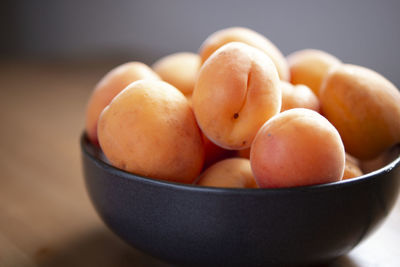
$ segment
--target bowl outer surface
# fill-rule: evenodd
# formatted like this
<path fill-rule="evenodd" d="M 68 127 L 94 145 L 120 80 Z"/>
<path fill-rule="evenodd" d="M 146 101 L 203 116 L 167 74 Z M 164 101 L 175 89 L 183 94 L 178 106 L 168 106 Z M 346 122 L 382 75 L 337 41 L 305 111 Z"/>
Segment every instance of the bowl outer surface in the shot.
<path fill-rule="evenodd" d="M 396 159 L 390 166 L 360 178 L 323 185 L 281 189 L 228 189 L 203 187 L 166 182 L 134 175 L 117 169 L 100 160 L 99 151 L 83 135 L 81 141 L 84 172 L 87 189 L 96 210 L 107 226 L 123 239 L 138 249 L 160 259 L 173 263 L 194 266 L 242 266 L 314 264 L 331 260 L 348 252 L 375 229 L 391 210 L 397 198 L 400 181 L 400 158 Z"/>

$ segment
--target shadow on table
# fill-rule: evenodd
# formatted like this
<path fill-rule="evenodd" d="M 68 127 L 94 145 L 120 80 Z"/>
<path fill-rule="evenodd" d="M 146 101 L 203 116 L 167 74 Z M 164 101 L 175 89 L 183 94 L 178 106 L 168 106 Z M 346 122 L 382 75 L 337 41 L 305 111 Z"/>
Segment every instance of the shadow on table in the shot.
<path fill-rule="evenodd" d="M 55 247 L 44 247 L 35 252 L 35 262 L 41 267 L 51 267 L 55 266 L 60 267 L 72 266 L 81 267 L 85 266 L 107 267 L 112 266 L 118 267 L 133 266 L 142 267 L 147 266 L 164 267 L 169 266 L 139 251 L 132 248 L 120 240 L 104 227 L 99 228 L 81 235 L 63 244 L 58 245 Z"/>
<path fill-rule="evenodd" d="M 81 267 L 85 266 L 108 267 L 126 267 L 130 266 L 141 267 L 147 267 L 151 266 L 158 267 L 163 267 L 172 266 L 155 259 L 150 256 L 132 248 L 119 239 L 107 229 L 103 227 L 99 227 L 89 232 L 86 232 L 81 235 L 55 247 L 44 247 L 36 251 L 34 258 L 39 267 L 65 267 L 70 266 Z M 332 263 L 314 267 L 361 267 L 354 262 L 347 255 L 339 258 Z"/>

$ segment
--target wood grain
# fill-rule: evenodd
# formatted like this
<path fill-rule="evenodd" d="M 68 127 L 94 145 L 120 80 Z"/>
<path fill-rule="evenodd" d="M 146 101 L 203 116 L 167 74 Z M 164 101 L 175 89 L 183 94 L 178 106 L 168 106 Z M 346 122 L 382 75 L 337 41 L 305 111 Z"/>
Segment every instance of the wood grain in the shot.
<path fill-rule="evenodd" d="M 120 240 L 106 228 L 95 213 L 84 188 L 80 159 L 79 139 L 84 123 L 84 114 L 86 102 L 93 87 L 105 72 L 112 68 L 115 64 L 93 64 L 73 63 L 68 64 L 13 62 L 2 62 L 0 66 L 0 120 L 1 124 L 0 139 L 0 267 L 24 266 L 169 266 L 130 247 Z M 400 202 L 398 201 L 391 214 L 379 230 L 350 253 L 334 262 L 329 266 L 400 266 L 399 250 L 400 238 Z"/>

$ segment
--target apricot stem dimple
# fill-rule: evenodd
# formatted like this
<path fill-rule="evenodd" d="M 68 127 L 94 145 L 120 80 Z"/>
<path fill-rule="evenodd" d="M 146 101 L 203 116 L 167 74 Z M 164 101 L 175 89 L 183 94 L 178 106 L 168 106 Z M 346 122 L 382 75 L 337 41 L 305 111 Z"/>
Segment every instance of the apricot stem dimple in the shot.
<path fill-rule="evenodd" d="M 237 119 L 239 116 L 238 112 L 237 114 L 236 112 L 233 116 L 234 119 Z"/>

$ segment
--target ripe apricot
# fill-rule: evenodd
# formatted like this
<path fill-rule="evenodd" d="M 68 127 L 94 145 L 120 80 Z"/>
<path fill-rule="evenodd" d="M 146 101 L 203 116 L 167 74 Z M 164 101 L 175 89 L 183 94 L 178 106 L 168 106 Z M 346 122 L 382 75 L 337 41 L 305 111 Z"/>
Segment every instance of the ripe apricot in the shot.
<path fill-rule="evenodd" d="M 268 55 L 276 66 L 280 79 L 285 80 L 289 80 L 289 71 L 286 60 L 278 48 L 269 40 L 264 36 L 250 29 L 241 27 L 232 27 L 230 28 L 222 29 L 210 35 L 203 43 L 200 48 L 199 52 L 202 62 L 204 63 L 208 57 L 212 54 L 219 48 L 224 45 L 230 42 L 241 42 L 259 49 Z"/>
<path fill-rule="evenodd" d="M 260 187 L 269 188 L 287 187 L 317 184 L 337 181 L 342 178 L 345 164 L 345 156 L 344 147 L 339 134 L 330 122 L 318 113 L 308 109 L 297 108 L 285 111 L 277 115 L 265 123 L 259 131 L 251 147 L 250 158 L 251 166 L 257 183 Z"/>
<path fill-rule="evenodd" d="M 218 49 L 201 67 L 192 97 L 193 109 L 200 127 L 205 135 L 216 144 L 224 148 L 233 150 L 242 149 L 249 147 L 256 133 L 263 123 L 281 110 L 281 92 L 278 75 L 275 66 L 266 54 L 257 49 L 243 43 L 233 42 L 225 45 Z"/>
<path fill-rule="evenodd" d="M 130 84 L 127 88 L 120 92 L 104 110 L 101 114 L 98 125 L 98 134 L 100 146 L 111 164 L 126 171 L 148 177 L 186 183 L 192 183 L 201 171 L 204 159 L 204 146 L 200 130 L 197 125 L 191 108 L 186 98 L 178 89 L 163 81 L 141 80 Z"/>
<path fill-rule="evenodd" d="M 186 52 L 182 52 L 169 55 L 158 60 L 154 63 L 152 67 L 155 72 L 165 81 L 169 83 L 179 89 L 183 94 L 188 95 L 192 94 L 198 71 L 200 67 L 201 61 L 199 55 L 197 54 Z"/>
<path fill-rule="evenodd" d="M 322 112 L 327 119 L 338 129 L 348 153 L 362 160 L 375 158 L 385 150 L 400 142 L 400 92 L 392 83 L 376 72 L 360 66 L 343 64 L 336 67 L 329 72 L 321 87 L 320 96 L 320 100 Z"/>
<path fill-rule="evenodd" d="M 218 162 L 206 169 L 200 177 L 197 184 L 203 186 L 217 187 L 234 188 L 256 188 L 258 187 L 256 183 L 250 167 L 250 162 L 248 159 L 238 158 L 230 158 Z"/>
<path fill-rule="evenodd" d="M 282 91 L 282 103 L 281 112 L 287 110 L 294 108 L 307 108 L 319 112 L 320 108 L 319 100 L 315 94 L 314 94 L 310 88 L 304 85 L 293 85 L 285 81 L 281 81 L 280 83 Z"/>
<path fill-rule="evenodd" d="M 139 62 L 128 62 L 113 69 L 104 76 L 96 86 L 89 100 L 86 111 L 86 132 L 90 141 L 93 143 L 97 143 L 97 124 L 99 116 L 102 111 L 120 91 L 133 82 L 140 79 L 145 79 L 160 80 L 159 76 L 149 67 L 143 63 Z"/>
<path fill-rule="evenodd" d="M 363 173 L 360 168 L 359 165 L 359 161 L 355 158 L 346 153 L 345 162 L 345 166 L 344 173 L 342 179 L 343 180 L 358 177 L 362 175 L 363 175 Z"/>
<path fill-rule="evenodd" d="M 342 62 L 339 59 L 330 54 L 320 50 L 310 49 L 305 50 L 300 50 L 293 53 L 288 56 L 287 59 L 290 71 L 290 80 L 292 84 L 302 84 L 307 85 L 318 97 L 320 87 L 323 79 L 328 72 L 330 68 Z"/>

